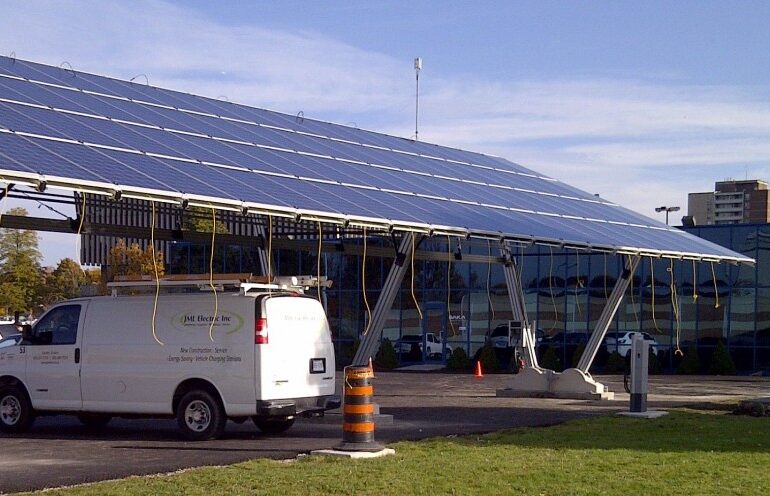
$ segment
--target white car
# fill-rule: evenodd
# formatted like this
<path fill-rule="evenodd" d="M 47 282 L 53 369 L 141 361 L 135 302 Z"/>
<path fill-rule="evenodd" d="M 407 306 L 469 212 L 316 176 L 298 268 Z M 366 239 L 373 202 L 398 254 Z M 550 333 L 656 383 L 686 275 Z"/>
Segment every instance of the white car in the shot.
<path fill-rule="evenodd" d="M 605 339 L 605 345 L 608 353 L 612 353 L 616 351 L 623 357 L 629 356 L 631 352 L 632 343 L 634 336 L 637 332 L 632 331 L 630 332 L 621 332 L 608 335 Z M 641 333 L 645 342 L 649 344 L 653 353 L 657 353 L 659 349 L 659 344 L 652 336 L 647 333 Z"/>
<path fill-rule="evenodd" d="M 410 334 L 408 335 L 404 335 L 394 343 L 394 347 L 397 354 L 401 354 L 405 355 L 411 352 L 413 345 L 416 345 L 422 354 L 423 342 L 423 336 L 418 334 Z M 440 356 L 443 351 L 443 343 L 440 338 L 433 333 L 425 333 L 426 355 L 430 357 Z"/>

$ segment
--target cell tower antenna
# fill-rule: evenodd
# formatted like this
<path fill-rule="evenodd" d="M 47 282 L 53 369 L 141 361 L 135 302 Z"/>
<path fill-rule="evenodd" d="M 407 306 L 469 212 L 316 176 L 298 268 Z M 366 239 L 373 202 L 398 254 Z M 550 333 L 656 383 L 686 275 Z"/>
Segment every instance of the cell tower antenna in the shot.
<path fill-rule="evenodd" d="M 416 88 L 415 111 L 415 141 L 418 141 L 418 127 L 419 105 L 419 78 L 420 72 L 422 68 L 422 59 L 418 57 L 414 59 L 414 66 L 416 78 Z"/>

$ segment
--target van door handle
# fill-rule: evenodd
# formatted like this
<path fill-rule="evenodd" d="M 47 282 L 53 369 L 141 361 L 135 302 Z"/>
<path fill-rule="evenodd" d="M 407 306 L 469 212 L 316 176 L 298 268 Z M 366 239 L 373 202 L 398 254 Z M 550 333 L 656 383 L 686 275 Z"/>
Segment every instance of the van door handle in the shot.
<path fill-rule="evenodd" d="M 76 348 L 74 352 L 74 361 L 76 364 L 80 363 L 80 357 L 81 353 L 80 352 L 80 348 Z"/>

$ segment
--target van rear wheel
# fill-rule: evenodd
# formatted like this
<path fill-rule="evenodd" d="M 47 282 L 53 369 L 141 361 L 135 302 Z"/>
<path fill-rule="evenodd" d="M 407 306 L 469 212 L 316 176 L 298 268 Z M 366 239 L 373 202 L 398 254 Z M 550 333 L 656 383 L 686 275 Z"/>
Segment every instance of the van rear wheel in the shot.
<path fill-rule="evenodd" d="M 254 416 L 252 419 L 257 428 L 262 432 L 266 434 L 278 434 L 286 431 L 293 426 L 295 420 L 294 417 L 262 417 Z"/>
<path fill-rule="evenodd" d="M 220 436 L 224 430 L 227 419 L 223 409 L 218 400 L 208 392 L 200 390 L 195 390 L 183 395 L 177 409 L 177 419 L 179 427 L 184 437 L 189 440 L 198 441 L 214 439 Z"/>
<path fill-rule="evenodd" d="M 18 433 L 27 431 L 34 420 L 34 413 L 29 399 L 25 391 L 21 388 L 14 385 L 0 387 L 0 431 L 11 433 Z"/>

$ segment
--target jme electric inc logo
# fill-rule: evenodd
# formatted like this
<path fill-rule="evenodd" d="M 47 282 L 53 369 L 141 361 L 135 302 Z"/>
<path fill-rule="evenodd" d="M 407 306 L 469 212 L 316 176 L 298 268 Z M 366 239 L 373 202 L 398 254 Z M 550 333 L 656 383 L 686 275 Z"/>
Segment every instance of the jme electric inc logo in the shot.
<path fill-rule="evenodd" d="M 242 316 L 234 313 L 225 311 L 217 313 L 216 317 L 211 313 L 193 312 L 189 311 L 178 314 L 174 316 L 172 322 L 174 327 L 179 330 L 186 331 L 197 331 L 201 329 L 208 329 L 212 323 L 215 331 L 227 334 L 232 334 L 242 329 L 244 324 L 244 320 Z"/>

